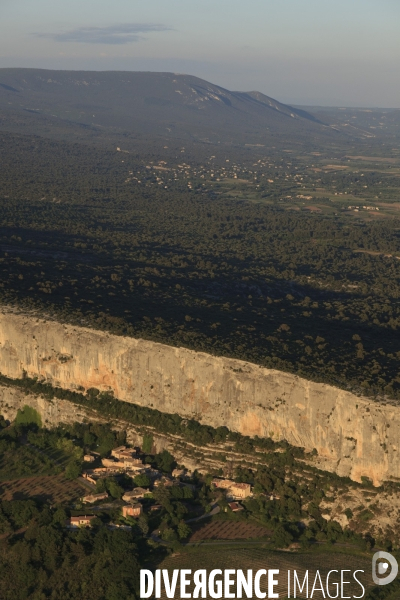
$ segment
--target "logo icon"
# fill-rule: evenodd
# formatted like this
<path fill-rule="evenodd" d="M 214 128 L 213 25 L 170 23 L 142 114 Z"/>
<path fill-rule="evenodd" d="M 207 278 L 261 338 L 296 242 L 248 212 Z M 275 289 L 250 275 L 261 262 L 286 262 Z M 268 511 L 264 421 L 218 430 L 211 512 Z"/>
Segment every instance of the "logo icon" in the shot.
<path fill-rule="evenodd" d="M 374 554 L 372 562 L 372 576 L 373 580 L 376 585 L 386 585 L 392 582 L 396 577 L 398 573 L 398 564 L 396 560 L 392 555 L 388 553 L 383 551 L 379 551 Z M 380 577 L 386 573 L 390 573 L 384 577 Z M 391 570 L 388 568 L 391 567 Z"/>

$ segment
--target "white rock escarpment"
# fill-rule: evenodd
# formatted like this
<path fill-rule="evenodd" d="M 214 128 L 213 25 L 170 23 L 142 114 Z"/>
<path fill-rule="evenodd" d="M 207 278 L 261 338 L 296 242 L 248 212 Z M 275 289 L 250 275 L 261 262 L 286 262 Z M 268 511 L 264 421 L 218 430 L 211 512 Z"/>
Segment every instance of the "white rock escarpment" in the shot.
<path fill-rule="evenodd" d="M 329 385 L 314 383 L 290 374 L 263 368 L 247 362 L 219 357 L 133 338 L 121 337 L 102 332 L 4 311 L 0 316 L 0 373 L 12 378 L 21 378 L 25 372 L 30 377 L 38 376 L 56 385 L 69 389 L 94 387 L 103 390 L 112 390 L 118 399 L 193 418 L 216 427 L 223 425 L 249 436 L 270 436 L 276 440 L 285 439 L 293 445 L 317 450 L 325 468 L 359 481 L 363 475 L 371 478 L 376 485 L 389 478 L 400 478 L 400 454 L 398 438 L 400 431 L 400 407 L 379 404 Z"/>

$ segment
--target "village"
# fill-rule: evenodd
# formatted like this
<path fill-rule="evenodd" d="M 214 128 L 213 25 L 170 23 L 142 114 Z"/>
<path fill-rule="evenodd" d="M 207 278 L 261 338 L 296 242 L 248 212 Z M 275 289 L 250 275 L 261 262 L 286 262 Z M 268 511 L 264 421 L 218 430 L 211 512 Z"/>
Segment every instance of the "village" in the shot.
<path fill-rule="evenodd" d="M 146 187 L 159 186 L 163 189 L 169 189 L 178 185 L 189 191 L 205 191 L 210 185 L 222 183 L 251 186 L 257 191 L 261 189 L 275 189 L 270 186 L 279 182 L 287 185 L 290 180 L 294 186 L 305 187 L 307 176 L 303 173 L 299 173 L 300 166 L 294 166 L 292 162 L 282 160 L 276 163 L 271 157 L 264 157 L 255 162 L 250 161 L 240 162 L 219 158 L 213 155 L 204 161 L 204 164 L 190 165 L 185 162 L 170 164 L 163 160 L 141 165 L 138 171 L 128 170 L 128 175 L 124 182 L 128 184 L 134 184 Z M 116 152 L 124 152 L 119 147 Z M 185 148 L 180 151 L 185 155 Z"/>
<path fill-rule="evenodd" d="M 93 451 L 84 455 L 84 462 L 92 466 L 83 470 L 82 475 L 83 480 L 92 487 L 92 492 L 81 498 L 82 508 L 87 509 L 85 513 L 72 516 L 68 519 L 67 528 L 74 529 L 91 526 L 98 514 L 85 514 L 95 513 L 97 508 L 116 506 L 120 509 L 120 517 L 117 522 L 109 522 L 109 529 L 121 528 L 125 530 L 131 530 L 135 520 L 146 514 L 151 514 L 162 510 L 162 506 L 155 499 L 156 495 L 155 491 L 162 488 L 177 488 L 189 491 L 187 497 L 192 497 L 199 483 L 195 478 L 195 474 L 182 466 L 173 469 L 170 475 L 164 473 L 145 462 L 145 458 L 140 448 L 129 448 L 125 445 L 112 449 L 108 458 L 101 458 L 99 454 Z M 227 503 L 226 511 L 239 512 L 245 509 L 240 502 L 253 496 L 253 487 L 248 483 L 238 483 L 232 480 L 223 478 L 213 478 L 210 482 L 210 491 L 222 493 Z M 105 482 L 114 481 L 117 485 L 122 478 L 133 483 L 124 490 L 121 499 L 116 501 L 108 491 Z M 102 466 L 95 466 L 98 462 Z"/>

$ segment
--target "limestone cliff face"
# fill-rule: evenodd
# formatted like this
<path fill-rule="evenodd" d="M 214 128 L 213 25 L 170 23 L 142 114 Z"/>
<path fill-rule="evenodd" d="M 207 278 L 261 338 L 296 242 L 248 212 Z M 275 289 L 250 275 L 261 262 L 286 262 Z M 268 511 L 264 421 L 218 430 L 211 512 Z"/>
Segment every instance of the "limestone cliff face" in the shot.
<path fill-rule="evenodd" d="M 270 436 L 277 440 L 285 439 L 293 445 L 317 450 L 326 468 L 360 481 L 361 476 L 368 476 L 377 484 L 392 477 L 400 478 L 400 408 L 379 404 L 325 384 L 317 384 L 295 376 L 237 360 L 218 357 L 132 338 L 126 338 L 4 311 L 0 316 L 0 372 L 12 378 L 21 378 L 24 372 L 30 377 L 39 376 L 59 386 L 70 389 L 95 387 L 101 390 L 113 390 L 116 397 L 122 400 L 193 418 L 215 427 L 223 425 L 247 435 Z"/>

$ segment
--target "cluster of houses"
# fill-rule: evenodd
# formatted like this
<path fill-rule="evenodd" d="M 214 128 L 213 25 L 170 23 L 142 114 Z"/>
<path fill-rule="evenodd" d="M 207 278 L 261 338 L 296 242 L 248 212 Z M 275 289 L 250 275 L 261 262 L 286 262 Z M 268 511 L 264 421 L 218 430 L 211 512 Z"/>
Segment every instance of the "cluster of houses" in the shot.
<path fill-rule="evenodd" d="M 357 212 L 361 209 L 363 209 L 369 211 L 377 211 L 381 210 L 378 208 L 380 207 L 363 205 L 364 206 L 348 206 L 348 210 L 352 210 L 356 212 Z"/>
<path fill-rule="evenodd" d="M 82 476 L 89 482 L 95 485 L 98 480 L 102 478 L 117 476 L 122 474 L 126 474 L 134 477 L 141 473 L 146 473 L 151 479 L 157 475 L 158 471 L 145 466 L 142 459 L 138 455 L 138 450 L 134 449 L 128 449 L 125 445 L 112 450 L 110 458 L 101 459 L 102 467 L 85 470 Z M 94 462 L 97 456 L 93 453 L 84 456 L 84 462 Z"/>
<path fill-rule="evenodd" d="M 193 486 L 186 481 L 191 475 L 184 469 L 175 469 L 170 476 L 164 475 L 159 471 L 143 463 L 139 449 L 129 449 L 125 445 L 111 450 L 111 457 L 101 459 L 101 467 L 84 470 L 83 477 L 94 486 L 99 479 L 120 476 L 125 474 L 132 477 L 142 474 L 146 475 L 154 489 L 161 485 L 166 487 L 175 486 Z M 253 495 L 251 485 L 247 483 L 238 483 L 230 479 L 214 478 L 211 483 L 213 489 L 225 490 L 229 508 L 235 513 L 244 509 L 239 502 Z M 150 494 L 148 489 L 141 487 L 136 487 L 123 493 L 122 499 L 125 504 L 121 507 L 122 517 L 139 518 L 143 511 L 143 505 L 141 501 Z M 70 528 L 90 527 L 95 515 L 77 516 L 71 517 L 68 524 Z M 83 504 L 92 504 L 108 499 L 108 492 L 86 494 L 83 498 Z M 84 460 L 88 463 L 94 462 L 101 457 L 93 453 L 85 455 Z M 159 510 L 162 506 L 153 504 L 150 508 L 151 512 Z M 113 524 L 112 527 L 121 527 Z"/>
<path fill-rule="evenodd" d="M 81 476 L 94 486 L 101 478 L 116 477 L 126 474 L 131 477 L 142 474 L 147 476 L 154 488 L 162 485 L 168 487 L 176 485 L 191 485 L 187 483 L 181 483 L 181 478 L 190 476 L 186 469 L 176 469 L 172 472 L 172 476 L 167 476 L 145 464 L 139 454 L 139 449 L 128 449 L 125 445 L 111 450 L 111 457 L 101 459 L 102 467 L 86 469 Z M 126 503 L 121 509 L 123 518 L 129 517 L 138 518 L 143 512 L 143 506 L 140 501 L 149 495 L 149 490 L 142 487 L 136 487 L 125 492 L 121 499 Z M 68 523 L 69 527 L 74 529 L 80 527 L 90 527 L 95 515 L 87 516 L 71 517 Z M 109 497 L 107 492 L 86 494 L 82 499 L 84 504 L 94 504 Z M 84 461 L 88 463 L 94 463 L 100 456 L 95 453 L 84 455 Z M 156 504 L 151 506 L 151 512 L 158 510 L 162 507 Z"/>
<path fill-rule="evenodd" d="M 175 184 L 187 186 L 189 190 L 196 189 L 209 189 L 208 185 L 218 182 L 252 185 L 257 189 L 268 184 L 282 183 L 286 185 L 290 182 L 305 189 L 304 173 L 299 173 L 297 168 L 290 163 L 284 164 L 271 162 L 271 157 L 265 157 L 254 163 L 236 163 L 227 159 L 221 164 L 213 154 L 201 165 L 192 166 L 183 161 L 170 163 L 161 160 L 156 163 L 152 161 L 141 165 L 137 171 L 127 169 L 125 182 L 135 186 L 138 185 L 147 187 L 160 186 L 164 189 L 168 189 Z M 127 152 L 118 147 L 117 147 L 117 152 Z M 185 149 L 181 148 L 181 153 L 185 155 Z"/>
<path fill-rule="evenodd" d="M 179 484 L 179 479 L 189 474 L 186 469 L 175 469 L 172 473 L 172 477 L 166 476 L 159 471 L 143 463 L 143 459 L 139 455 L 139 449 L 129 449 L 124 446 L 111 450 L 111 457 L 101 459 L 102 467 L 88 469 L 83 472 L 82 477 L 95 486 L 99 479 L 111 477 L 117 477 L 125 474 L 132 477 L 142 474 L 146 475 L 155 488 L 162 484 L 166 487 Z M 88 462 L 92 462 L 96 459 L 94 455 L 85 455 L 84 460 Z M 137 494 L 148 492 L 140 488 L 135 488 L 134 493 Z M 137 495 L 137 499 L 145 496 L 143 495 Z M 86 497 L 88 498 L 96 496 L 96 495 Z"/>

